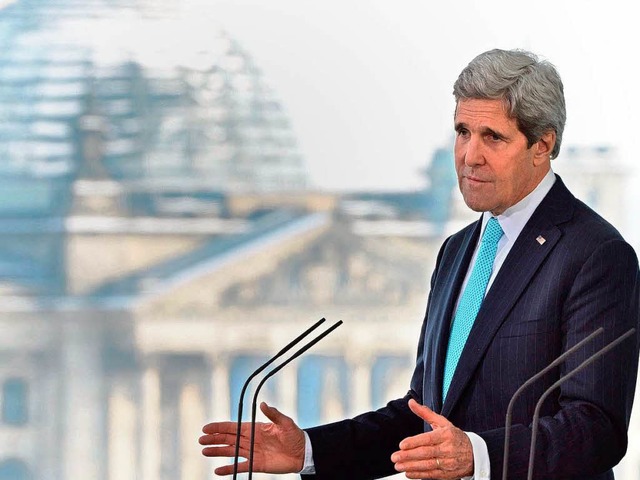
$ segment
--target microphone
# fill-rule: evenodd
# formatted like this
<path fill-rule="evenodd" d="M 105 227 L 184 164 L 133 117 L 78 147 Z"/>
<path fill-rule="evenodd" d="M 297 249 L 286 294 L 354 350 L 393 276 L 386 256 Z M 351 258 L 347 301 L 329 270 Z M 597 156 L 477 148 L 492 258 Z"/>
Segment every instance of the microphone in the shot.
<path fill-rule="evenodd" d="M 553 390 L 582 370 L 609 351 L 614 348 L 635 332 L 635 328 L 632 328 L 592 355 L 575 368 L 563 376 L 548 388 L 541 396 L 536 405 L 533 418 L 531 442 L 527 480 L 532 480 L 533 476 L 534 460 L 539 419 L 540 410 L 544 401 Z"/>
<path fill-rule="evenodd" d="M 296 345 L 323 323 L 325 322 L 325 318 L 322 318 L 306 330 L 284 347 L 277 353 L 254 371 L 246 380 L 241 390 L 238 406 L 235 449 L 234 460 L 234 465 L 233 480 L 236 480 L 238 471 L 239 449 L 241 430 L 243 407 L 243 400 L 250 381 L 263 371 L 270 365 L 279 358 Z"/>
<path fill-rule="evenodd" d="M 263 378 L 256 388 L 253 398 L 252 409 L 251 427 L 250 442 L 249 457 L 248 480 L 252 480 L 255 439 L 255 434 L 257 406 L 257 400 L 260 390 L 267 380 L 292 361 L 300 356 L 328 335 L 341 325 L 344 321 L 340 320 L 313 339 L 298 350 L 290 357 L 275 367 L 268 373 Z"/>
<path fill-rule="evenodd" d="M 507 480 L 509 450 L 510 432 L 512 421 L 512 414 L 516 399 L 521 395 L 524 390 L 544 375 L 549 371 L 557 366 L 565 360 L 564 359 L 602 333 L 604 330 L 601 326 L 585 338 L 566 351 L 544 368 L 524 382 L 516 391 L 512 396 L 508 405 L 505 420 L 505 439 L 503 453 L 503 469 L 502 480 Z"/>

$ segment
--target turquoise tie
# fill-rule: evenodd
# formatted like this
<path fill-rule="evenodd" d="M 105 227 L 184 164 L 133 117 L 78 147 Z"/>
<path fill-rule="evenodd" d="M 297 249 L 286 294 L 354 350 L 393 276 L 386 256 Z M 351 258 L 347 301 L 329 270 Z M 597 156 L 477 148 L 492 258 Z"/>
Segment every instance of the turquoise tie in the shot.
<path fill-rule="evenodd" d="M 443 386 L 443 401 L 445 399 L 459 359 L 485 295 L 488 282 L 491 276 L 498 243 L 503 234 L 503 230 L 496 218 L 492 217 L 488 222 L 485 229 L 477 257 L 467 284 L 458 304 L 450 334 L 445 363 Z"/>

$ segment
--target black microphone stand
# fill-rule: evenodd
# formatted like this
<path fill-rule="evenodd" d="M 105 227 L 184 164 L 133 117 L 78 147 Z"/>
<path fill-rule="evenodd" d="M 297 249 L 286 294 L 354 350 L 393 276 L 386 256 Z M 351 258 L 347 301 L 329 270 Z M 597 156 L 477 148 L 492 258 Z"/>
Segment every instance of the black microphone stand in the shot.
<path fill-rule="evenodd" d="M 532 480 L 533 476 L 534 461 L 536 445 L 537 433 L 539 422 L 539 416 L 541 407 L 544 401 L 553 390 L 595 361 L 597 359 L 618 345 L 635 332 L 635 328 L 632 328 L 625 333 L 617 338 L 582 362 L 579 366 L 570 371 L 549 387 L 541 396 L 536 405 L 533 418 L 532 428 L 532 432 L 527 480 Z"/>
<path fill-rule="evenodd" d="M 297 358 L 312 347 L 321 340 L 332 332 L 342 324 L 342 320 L 339 320 L 330 327 L 315 338 L 300 348 L 300 349 L 279 365 L 275 367 L 268 373 L 264 377 L 259 383 L 253 396 L 253 404 L 251 408 L 251 439 L 249 447 L 249 480 L 251 480 L 253 476 L 253 456 L 255 444 L 256 420 L 258 397 L 260 390 L 267 380 L 277 373 L 290 362 Z"/>
<path fill-rule="evenodd" d="M 239 452 L 241 432 L 243 408 L 243 400 L 250 381 L 263 371 L 276 360 L 283 355 L 297 344 L 323 323 L 325 322 L 325 318 L 322 318 L 284 347 L 266 362 L 256 369 L 246 380 L 241 390 L 238 406 L 234 462 L 233 480 L 236 480 L 238 471 Z"/>
<path fill-rule="evenodd" d="M 548 372 L 563 362 L 565 358 L 602 333 L 605 330 L 601 327 L 563 353 L 547 366 L 524 382 L 516 391 L 512 396 L 508 405 L 505 420 L 505 438 L 503 454 L 503 469 L 502 480 L 507 480 L 508 464 L 509 451 L 510 431 L 512 423 L 512 415 L 516 399 L 521 395 L 524 390 Z"/>
<path fill-rule="evenodd" d="M 292 361 L 300 356 L 316 344 L 341 325 L 344 321 L 340 320 L 325 331 L 303 346 L 290 357 L 272 369 L 261 381 L 256 388 L 253 398 L 252 409 L 250 443 L 248 473 L 248 480 L 252 480 L 255 439 L 255 434 L 257 407 L 257 401 L 258 395 L 262 387 L 268 379 L 274 375 Z"/>

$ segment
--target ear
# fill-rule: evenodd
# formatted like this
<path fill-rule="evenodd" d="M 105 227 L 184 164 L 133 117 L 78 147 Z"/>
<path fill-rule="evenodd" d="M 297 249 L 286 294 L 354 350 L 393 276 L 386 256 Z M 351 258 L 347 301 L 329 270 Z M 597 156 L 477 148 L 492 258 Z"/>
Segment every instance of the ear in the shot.
<path fill-rule="evenodd" d="M 549 130 L 542 134 L 542 135 L 538 141 L 534 145 L 534 164 L 537 166 L 549 161 L 551 153 L 552 152 L 556 142 L 556 132 L 553 130 Z"/>

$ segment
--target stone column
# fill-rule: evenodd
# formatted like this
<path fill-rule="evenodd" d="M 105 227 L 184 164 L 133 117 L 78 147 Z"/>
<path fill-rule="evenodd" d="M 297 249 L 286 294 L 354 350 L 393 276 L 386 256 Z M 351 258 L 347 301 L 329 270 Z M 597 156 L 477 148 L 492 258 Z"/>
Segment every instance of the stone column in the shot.
<path fill-rule="evenodd" d="M 62 432 L 62 455 L 63 459 L 62 474 L 65 479 L 91 478 L 97 480 L 106 478 L 104 446 L 107 440 L 104 419 L 107 405 L 104 393 L 104 377 L 101 354 L 101 326 L 96 318 L 76 318 L 73 314 L 61 319 L 61 329 L 62 345 L 60 354 L 63 379 L 62 405 L 63 415 Z"/>
<path fill-rule="evenodd" d="M 231 419 L 232 407 L 230 404 L 231 400 L 229 369 L 229 359 L 227 355 L 217 355 L 210 360 L 212 365 L 211 382 L 211 388 L 210 411 L 211 421 L 225 421 Z"/>
<path fill-rule="evenodd" d="M 237 409 L 237 405 L 231 406 L 230 376 L 229 357 L 227 353 L 219 353 L 210 358 L 210 393 L 207 423 L 215 421 L 229 421 L 235 413 Z M 205 461 L 205 468 L 209 478 L 215 476 L 212 472 L 216 467 L 232 463 L 232 459 L 221 459 L 207 458 Z"/>
<path fill-rule="evenodd" d="M 118 379 L 114 381 L 109 400 L 109 432 L 108 455 L 108 471 L 110 480 L 136 480 L 136 472 L 139 451 L 137 437 L 137 410 L 134 400 L 134 389 L 129 379 Z"/>
<path fill-rule="evenodd" d="M 141 427 L 142 432 L 141 439 L 141 476 L 142 480 L 159 480 L 161 477 L 161 429 L 160 376 L 158 368 L 154 365 L 148 365 L 145 369 L 142 379 L 142 418 Z"/>
<path fill-rule="evenodd" d="M 201 428 L 205 421 L 205 408 L 202 391 L 198 384 L 193 382 L 189 382 L 183 387 L 180 398 L 180 442 L 181 474 L 180 478 L 183 480 L 204 480 L 206 477 L 205 471 L 206 465 L 206 459 L 200 454 L 201 448 L 197 440 L 200 435 Z"/>
<path fill-rule="evenodd" d="M 363 412 L 371 409 L 371 387 L 372 352 L 359 349 L 350 352 L 346 352 L 346 359 L 352 374 L 352 380 L 350 383 L 353 389 L 351 397 L 350 409 L 352 414 L 358 412 Z"/>

